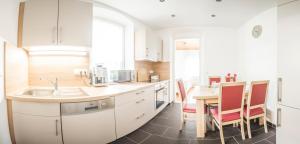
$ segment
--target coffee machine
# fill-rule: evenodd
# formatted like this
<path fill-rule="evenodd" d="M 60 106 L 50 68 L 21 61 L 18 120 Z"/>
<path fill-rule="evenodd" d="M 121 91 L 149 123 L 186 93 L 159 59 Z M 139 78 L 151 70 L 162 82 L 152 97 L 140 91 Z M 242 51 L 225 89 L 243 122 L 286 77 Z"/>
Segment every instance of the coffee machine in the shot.
<path fill-rule="evenodd" d="M 103 64 L 96 64 L 96 65 L 92 67 L 91 74 L 90 73 L 91 77 L 91 85 L 96 86 L 106 86 L 106 85 L 108 81 L 107 70 L 108 69 L 104 67 Z"/>

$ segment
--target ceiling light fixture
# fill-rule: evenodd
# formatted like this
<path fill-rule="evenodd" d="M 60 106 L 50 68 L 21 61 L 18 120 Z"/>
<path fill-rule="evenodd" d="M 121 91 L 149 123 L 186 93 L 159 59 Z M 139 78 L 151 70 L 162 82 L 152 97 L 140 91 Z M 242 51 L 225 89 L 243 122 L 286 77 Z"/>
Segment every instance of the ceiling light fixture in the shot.
<path fill-rule="evenodd" d="M 177 16 L 174 14 L 172 14 L 171 17 L 174 18 Z"/>
<path fill-rule="evenodd" d="M 212 14 L 211 17 L 216 17 L 216 15 L 214 14 Z"/>
<path fill-rule="evenodd" d="M 221 2 L 223 0 L 216 0 L 216 2 Z"/>
<path fill-rule="evenodd" d="M 165 0 L 158 0 L 161 2 L 165 2 Z"/>

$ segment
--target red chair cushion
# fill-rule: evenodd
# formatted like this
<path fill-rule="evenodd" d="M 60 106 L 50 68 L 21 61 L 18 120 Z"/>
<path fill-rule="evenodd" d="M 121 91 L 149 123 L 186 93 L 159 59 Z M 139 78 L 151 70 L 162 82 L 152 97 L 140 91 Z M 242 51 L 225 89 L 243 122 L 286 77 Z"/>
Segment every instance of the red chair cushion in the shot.
<path fill-rule="evenodd" d="M 240 113 L 238 112 L 234 112 L 236 113 L 224 114 L 222 116 L 222 122 L 227 122 L 236 120 L 240 119 Z M 218 108 L 212 108 L 214 109 L 210 109 L 210 111 L 212 115 L 216 120 L 220 122 L 218 110 Z"/>
<path fill-rule="evenodd" d="M 196 113 L 196 109 L 194 105 L 192 105 L 186 104 L 183 108 L 183 112 L 190 113 Z"/>
<path fill-rule="evenodd" d="M 257 115 L 263 114 L 264 112 L 262 108 L 254 108 L 256 109 L 251 109 L 250 111 L 250 115 L 249 116 L 251 117 Z M 247 116 L 247 108 L 245 105 L 244 110 L 244 116 Z"/>
<path fill-rule="evenodd" d="M 183 112 L 190 113 L 196 113 L 196 105 L 194 104 L 185 104 L 185 106 L 183 108 Z M 207 107 L 205 107 L 205 114 L 207 114 Z"/>

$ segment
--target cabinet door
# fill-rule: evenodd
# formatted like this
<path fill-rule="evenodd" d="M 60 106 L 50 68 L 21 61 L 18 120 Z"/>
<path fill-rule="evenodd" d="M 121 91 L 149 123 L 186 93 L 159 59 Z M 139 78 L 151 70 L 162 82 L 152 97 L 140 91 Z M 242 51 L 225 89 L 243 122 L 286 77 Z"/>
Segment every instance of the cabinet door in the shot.
<path fill-rule="evenodd" d="M 16 44 L 17 38 L 17 32 L 18 14 L 18 10 L 19 0 L 1 0 L 0 9 L 0 20 L 1 18 L 0 26 L 0 36 L 11 43 Z"/>
<path fill-rule="evenodd" d="M 23 47 L 37 46 L 52 45 L 56 45 L 57 43 L 57 30 L 58 8 L 58 0 L 29 0 L 25 2 L 24 18 L 23 25 Z"/>
<path fill-rule="evenodd" d="M 58 43 L 61 45 L 81 46 L 86 47 L 91 47 L 92 33 L 93 10 L 93 5 L 92 3 L 84 2 L 80 0 L 60 0 L 59 3 L 59 18 L 58 39 Z"/>
<path fill-rule="evenodd" d="M 14 113 L 13 116 L 14 127 L 16 142 L 18 144 L 62 144 L 61 126 L 60 117 L 47 117 L 41 116 L 25 115 L 17 113 Z"/>
<path fill-rule="evenodd" d="M 289 143 L 290 144 L 298 144 L 300 140 L 299 133 L 298 134 L 300 127 L 299 123 L 300 119 L 300 109 L 297 109 L 285 106 L 279 105 L 278 108 L 278 124 L 276 130 L 276 142 L 279 144 Z"/>

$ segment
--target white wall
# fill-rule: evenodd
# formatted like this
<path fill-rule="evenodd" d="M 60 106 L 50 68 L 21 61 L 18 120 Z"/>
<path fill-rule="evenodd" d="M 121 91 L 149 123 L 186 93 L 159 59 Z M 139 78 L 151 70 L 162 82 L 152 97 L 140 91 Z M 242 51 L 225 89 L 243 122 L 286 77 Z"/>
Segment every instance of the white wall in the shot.
<path fill-rule="evenodd" d="M 258 80 L 270 80 L 269 95 L 267 103 L 267 107 L 271 112 L 272 115 L 270 117 L 272 122 L 275 123 L 276 121 L 276 96 L 277 86 L 276 82 L 277 78 L 277 8 L 272 8 L 258 15 L 247 22 L 238 29 L 238 39 L 239 45 L 238 43 L 239 55 L 239 69 L 240 75 L 242 79 L 247 81 Z M 252 37 L 252 28 L 256 25 L 262 25 L 263 29 L 262 35 L 257 39 Z"/>
<path fill-rule="evenodd" d="M 191 38 L 195 39 L 200 39 L 200 66 L 201 84 L 208 84 L 208 76 L 213 75 L 224 75 L 229 72 L 234 73 L 238 71 L 237 52 L 237 34 L 236 29 L 229 28 L 213 27 L 185 27 L 181 28 L 162 29 L 156 32 L 160 35 L 164 42 L 164 49 L 163 56 L 164 54 L 164 59 L 168 59 L 170 62 L 171 68 L 171 75 L 170 73 L 171 80 L 171 84 L 173 84 L 170 89 L 170 94 L 174 96 L 175 82 L 173 81 L 175 77 L 174 74 L 175 69 L 174 66 L 175 57 L 174 59 L 175 51 L 175 40 L 180 39 L 187 39 Z"/>

